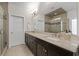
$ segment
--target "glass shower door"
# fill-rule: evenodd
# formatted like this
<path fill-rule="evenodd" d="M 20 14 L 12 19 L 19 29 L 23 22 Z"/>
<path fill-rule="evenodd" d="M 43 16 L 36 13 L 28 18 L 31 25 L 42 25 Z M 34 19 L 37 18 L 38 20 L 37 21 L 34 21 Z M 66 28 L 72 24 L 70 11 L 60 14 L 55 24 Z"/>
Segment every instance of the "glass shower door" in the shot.
<path fill-rule="evenodd" d="M 0 54 L 1 56 L 2 48 L 2 23 L 1 14 L 0 16 Z"/>
<path fill-rule="evenodd" d="M 0 8 L 0 56 L 1 54 L 3 50 L 2 49 L 3 45 L 2 41 L 3 43 L 3 11 L 1 7 Z"/>
<path fill-rule="evenodd" d="M 1 18 L 0 21 L 0 54 L 1 56 L 2 48 L 2 37 L 1 28 L 2 24 L 1 23 Z"/>
<path fill-rule="evenodd" d="M 1 54 L 1 30 L 0 32 L 0 56 Z"/>

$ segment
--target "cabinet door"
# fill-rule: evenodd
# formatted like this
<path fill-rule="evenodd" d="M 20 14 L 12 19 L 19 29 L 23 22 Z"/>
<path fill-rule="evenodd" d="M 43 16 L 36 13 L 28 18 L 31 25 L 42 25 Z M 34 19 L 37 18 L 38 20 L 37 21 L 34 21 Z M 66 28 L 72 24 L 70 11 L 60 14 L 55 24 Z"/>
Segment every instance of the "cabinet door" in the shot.
<path fill-rule="evenodd" d="M 57 47 L 52 45 L 48 43 L 45 47 L 48 51 L 48 56 L 59 56 L 58 49 Z"/>
<path fill-rule="evenodd" d="M 1 51 L 1 44 L 2 46 L 1 41 L 1 32 L 0 34 L 0 56 L 1 54 L 2 49 Z"/>
<path fill-rule="evenodd" d="M 48 48 L 48 56 L 59 56 L 59 53 L 57 51 L 58 49 L 53 48 L 52 50 L 52 48 Z"/>
<path fill-rule="evenodd" d="M 30 39 L 28 34 L 28 48 L 29 46 L 30 42 L 29 38 Z"/>
<path fill-rule="evenodd" d="M 34 37 L 33 36 L 31 43 L 32 43 L 31 48 L 34 55 L 36 55 L 36 50 L 37 46 L 36 48 L 37 45 Z"/>
<path fill-rule="evenodd" d="M 25 44 L 28 45 L 28 36 L 29 35 L 25 34 Z"/>
<path fill-rule="evenodd" d="M 47 56 L 48 54 L 47 49 L 45 49 L 42 45 L 38 44 L 37 45 L 37 56 Z"/>
<path fill-rule="evenodd" d="M 32 36 L 28 35 L 28 45 L 31 50 L 31 45 L 32 45 L 31 41 L 31 37 Z"/>
<path fill-rule="evenodd" d="M 47 48 L 48 50 L 48 56 L 70 56 L 74 53 L 68 51 L 64 49 L 54 45 L 48 44 Z"/>

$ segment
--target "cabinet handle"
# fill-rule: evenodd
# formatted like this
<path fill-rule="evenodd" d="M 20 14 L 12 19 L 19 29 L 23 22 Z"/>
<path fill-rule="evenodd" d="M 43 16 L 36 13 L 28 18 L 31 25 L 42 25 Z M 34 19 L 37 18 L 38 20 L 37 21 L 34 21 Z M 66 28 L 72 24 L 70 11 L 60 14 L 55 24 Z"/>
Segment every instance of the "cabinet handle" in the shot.
<path fill-rule="evenodd" d="M 46 52 L 47 52 L 47 50 L 43 50 Z"/>
<path fill-rule="evenodd" d="M 47 52 L 47 50 L 45 49 L 42 50 L 45 52 Z"/>

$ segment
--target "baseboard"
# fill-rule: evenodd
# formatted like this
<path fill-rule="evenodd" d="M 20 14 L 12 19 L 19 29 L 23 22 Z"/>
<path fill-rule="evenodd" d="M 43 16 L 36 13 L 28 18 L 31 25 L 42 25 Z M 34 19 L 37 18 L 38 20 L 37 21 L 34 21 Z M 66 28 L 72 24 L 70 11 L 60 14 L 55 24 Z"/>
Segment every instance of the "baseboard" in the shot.
<path fill-rule="evenodd" d="M 1 55 L 1 56 L 5 56 L 4 55 L 6 52 L 8 48 L 8 47 L 7 45 L 4 49 L 4 50 Z"/>
<path fill-rule="evenodd" d="M 8 47 L 10 48 L 15 47 L 21 45 L 25 45 L 25 43 L 21 44 L 15 45 L 13 46 Z"/>
<path fill-rule="evenodd" d="M 12 44 L 14 45 L 9 45 L 9 48 L 13 47 L 24 44 L 26 43 L 24 42 L 16 45 Z"/>

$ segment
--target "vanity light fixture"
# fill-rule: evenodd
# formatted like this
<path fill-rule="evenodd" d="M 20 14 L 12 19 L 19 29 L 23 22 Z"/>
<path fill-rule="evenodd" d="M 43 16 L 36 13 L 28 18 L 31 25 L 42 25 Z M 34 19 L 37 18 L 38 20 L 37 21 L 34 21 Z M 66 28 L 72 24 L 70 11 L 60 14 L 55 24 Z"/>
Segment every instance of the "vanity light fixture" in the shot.
<path fill-rule="evenodd" d="M 33 16 L 36 16 L 37 15 L 37 11 L 34 11 L 33 14 Z"/>

